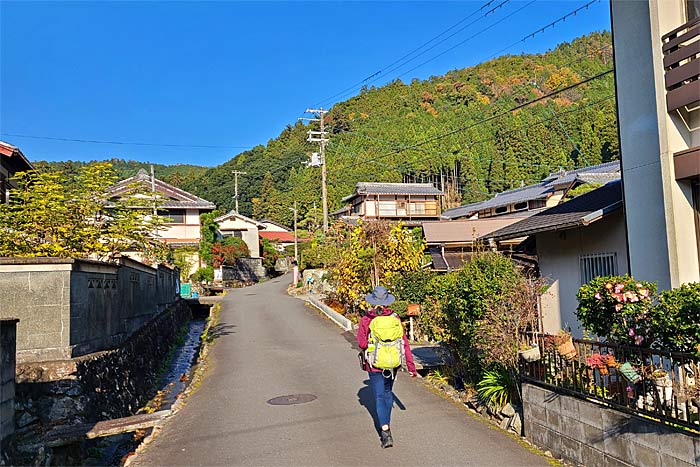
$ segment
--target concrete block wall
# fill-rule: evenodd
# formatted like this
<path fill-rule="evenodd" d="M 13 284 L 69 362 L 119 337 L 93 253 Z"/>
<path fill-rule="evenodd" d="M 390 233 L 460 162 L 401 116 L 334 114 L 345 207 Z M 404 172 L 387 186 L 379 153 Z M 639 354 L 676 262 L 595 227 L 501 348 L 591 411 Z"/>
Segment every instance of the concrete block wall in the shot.
<path fill-rule="evenodd" d="M 14 416 L 15 408 L 15 386 L 16 346 L 16 333 L 17 319 L 2 319 L 0 322 L 0 447 L 3 451 L 3 455 L 10 437 L 14 434 L 15 428 Z"/>
<path fill-rule="evenodd" d="M 267 276 L 267 272 L 262 264 L 262 258 L 257 258 L 245 257 L 243 258 L 238 258 L 233 266 L 222 266 L 222 279 L 224 282 L 229 281 L 255 282 Z"/>
<path fill-rule="evenodd" d="M 584 400 L 562 394 L 524 382 L 522 386 L 525 435 L 536 445 L 551 452 L 556 458 L 562 458 L 575 465 L 602 466 L 668 467 L 672 466 L 687 467 L 700 465 L 700 438 L 665 426 Z"/>
<path fill-rule="evenodd" d="M 163 266 L 156 268 L 125 258 L 116 263 L 54 258 L 0 258 L 0 296 L 4 298 L 0 317 L 18 317 L 20 321 L 17 331 L 17 358 L 19 362 L 33 362 L 66 359 L 116 347 L 170 304 L 177 300 L 177 271 Z"/>

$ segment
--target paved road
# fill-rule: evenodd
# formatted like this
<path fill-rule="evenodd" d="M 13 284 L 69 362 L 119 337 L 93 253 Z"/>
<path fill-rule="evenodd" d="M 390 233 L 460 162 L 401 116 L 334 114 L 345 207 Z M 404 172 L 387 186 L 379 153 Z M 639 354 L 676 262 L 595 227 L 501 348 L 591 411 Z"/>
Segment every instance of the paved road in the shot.
<path fill-rule="evenodd" d="M 359 369 L 352 341 L 340 328 L 285 293 L 287 277 L 233 291 L 223 300 L 219 334 L 210 354 L 210 368 L 201 386 L 178 413 L 171 417 L 157 438 L 136 459 L 135 465 L 357 466 L 398 465 L 402 466 L 495 465 L 548 465 L 545 459 L 529 451 L 510 438 L 476 420 L 450 402 L 430 392 L 421 382 L 401 373 L 394 387 L 397 399 L 392 418 L 395 447 L 381 450 L 371 411 L 371 389 L 366 385 L 367 375 Z M 267 400 L 289 394 L 314 394 L 318 399 L 308 403 L 293 405 L 269 405 Z"/>

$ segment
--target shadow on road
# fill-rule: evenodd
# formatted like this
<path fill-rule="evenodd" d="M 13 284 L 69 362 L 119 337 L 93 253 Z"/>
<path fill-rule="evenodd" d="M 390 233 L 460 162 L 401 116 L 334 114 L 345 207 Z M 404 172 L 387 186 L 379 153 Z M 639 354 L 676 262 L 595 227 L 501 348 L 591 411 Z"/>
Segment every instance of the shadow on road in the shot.
<path fill-rule="evenodd" d="M 236 333 L 232 329 L 236 327 L 235 325 L 229 325 L 224 323 L 220 323 L 210 328 L 205 339 L 210 343 L 221 337 Z"/>
<path fill-rule="evenodd" d="M 378 435 L 380 434 L 381 430 L 377 416 L 376 411 L 375 399 L 369 380 L 362 381 L 366 385 L 360 389 L 357 394 L 359 403 L 368 411 L 372 418 L 374 423 L 374 427 Z M 397 397 L 394 393 L 394 404 L 401 410 L 406 410 L 405 405 Z"/>

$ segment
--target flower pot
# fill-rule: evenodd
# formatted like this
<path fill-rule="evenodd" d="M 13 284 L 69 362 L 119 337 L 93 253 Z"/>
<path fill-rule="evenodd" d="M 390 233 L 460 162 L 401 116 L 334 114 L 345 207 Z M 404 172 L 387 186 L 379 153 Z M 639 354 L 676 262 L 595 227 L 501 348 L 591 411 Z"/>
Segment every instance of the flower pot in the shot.
<path fill-rule="evenodd" d="M 638 382 L 641 378 L 641 377 L 629 362 L 625 362 L 619 367 L 619 371 L 625 379 L 634 384 Z"/>
<path fill-rule="evenodd" d="M 572 338 L 568 337 L 565 341 L 557 346 L 556 350 L 564 359 L 568 360 L 572 360 L 578 354 L 573 344 Z"/>
<path fill-rule="evenodd" d="M 671 379 L 668 375 L 658 377 L 654 377 L 653 380 L 656 387 L 659 398 L 661 402 L 667 402 L 671 401 L 673 393 L 673 387 Z"/>
<path fill-rule="evenodd" d="M 523 360 L 527 362 L 533 362 L 538 361 L 541 357 L 539 346 L 536 346 L 529 349 L 520 351 L 518 353 Z"/>

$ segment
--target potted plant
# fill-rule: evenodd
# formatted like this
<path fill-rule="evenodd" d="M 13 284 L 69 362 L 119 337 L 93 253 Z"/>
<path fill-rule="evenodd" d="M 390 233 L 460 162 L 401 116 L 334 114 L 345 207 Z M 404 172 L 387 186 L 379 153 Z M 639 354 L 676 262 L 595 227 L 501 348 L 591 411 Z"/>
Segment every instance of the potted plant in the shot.
<path fill-rule="evenodd" d="M 662 369 L 655 369 L 651 374 L 651 379 L 654 383 L 656 387 L 659 397 L 662 402 L 670 401 L 672 398 L 673 387 L 672 382 L 670 377 L 666 371 Z"/>
<path fill-rule="evenodd" d="M 523 343 L 520 347 L 518 354 L 520 358 L 527 362 L 533 362 L 537 361 L 541 358 L 540 347 L 536 344 L 527 344 Z"/>
<path fill-rule="evenodd" d="M 614 368 L 618 365 L 613 355 L 611 354 L 605 354 L 595 353 L 586 359 L 586 364 L 590 367 L 594 369 L 598 369 L 601 375 L 609 375 L 609 368 Z"/>
<path fill-rule="evenodd" d="M 550 342 L 553 348 L 566 360 L 573 360 L 577 356 L 577 352 L 575 347 L 573 344 L 572 336 L 568 333 L 562 330 L 557 335 L 551 336 Z"/>

